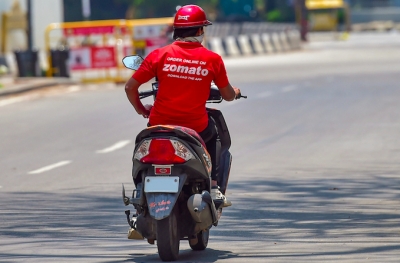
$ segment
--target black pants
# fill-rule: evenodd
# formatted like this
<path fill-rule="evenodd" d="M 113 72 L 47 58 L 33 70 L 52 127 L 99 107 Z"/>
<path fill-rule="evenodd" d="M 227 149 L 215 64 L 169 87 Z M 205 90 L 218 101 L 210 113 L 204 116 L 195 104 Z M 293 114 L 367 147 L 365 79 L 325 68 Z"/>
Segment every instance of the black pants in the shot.
<path fill-rule="evenodd" d="M 211 179 L 213 180 L 217 180 L 219 172 L 219 162 L 220 146 L 220 142 L 218 139 L 218 135 L 216 126 L 214 120 L 210 117 L 209 120 L 207 128 L 201 132 L 199 134 L 205 142 L 208 153 L 210 154 L 212 165 Z"/>

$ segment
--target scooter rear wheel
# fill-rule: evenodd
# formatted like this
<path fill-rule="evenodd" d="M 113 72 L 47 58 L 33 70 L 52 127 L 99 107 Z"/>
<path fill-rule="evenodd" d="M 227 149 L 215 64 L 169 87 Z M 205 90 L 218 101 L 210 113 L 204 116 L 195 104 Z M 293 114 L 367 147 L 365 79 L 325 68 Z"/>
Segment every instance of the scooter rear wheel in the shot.
<path fill-rule="evenodd" d="M 161 220 L 157 221 L 157 245 L 159 256 L 162 261 L 174 261 L 178 259 L 179 253 L 180 238 L 178 229 L 176 208 L 175 207 L 170 216 Z"/>
<path fill-rule="evenodd" d="M 191 245 L 189 241 L 189 244 L 192 249 L 193 250 L 198 251 L 205 250 L 208 244 L 209 236 L 209 230 L 203 230 L 197 234 L 197 241 L 198 241 L 195 245 Z"/>

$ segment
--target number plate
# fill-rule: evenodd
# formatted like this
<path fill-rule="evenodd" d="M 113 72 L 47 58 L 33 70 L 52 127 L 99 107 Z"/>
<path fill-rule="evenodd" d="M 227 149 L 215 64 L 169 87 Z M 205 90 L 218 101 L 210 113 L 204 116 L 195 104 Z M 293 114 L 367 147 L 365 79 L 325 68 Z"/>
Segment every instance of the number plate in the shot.
<path fill-rule="evenodd" d="M 145 184 L 144 191 L 147 193 L 177 193 L 179 189 L 179 177 L 175 176 L 170 177 L 162 176 L 147 176 L 145 179 Z"/>

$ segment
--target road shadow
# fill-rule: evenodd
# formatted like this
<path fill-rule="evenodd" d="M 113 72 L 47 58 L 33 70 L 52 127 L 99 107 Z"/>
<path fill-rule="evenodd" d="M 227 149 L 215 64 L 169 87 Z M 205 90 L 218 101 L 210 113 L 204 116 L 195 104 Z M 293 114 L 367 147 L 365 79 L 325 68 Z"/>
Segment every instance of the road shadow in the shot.
<path fill-rule="evenodd" d="M 283 179 L 276 177 L 230 182 L 228 191 L 234 204 L 233 207 L 225 209 L 219 226 L 212 229 L 210 239 L 212 243 L 227 246 L 222 250 L 213 249 L 211 244 L 205 251 L 196 252 L 181 246 L 179 262 L 214 262 L 236 258 L 245 260 L 271 258 L 330 256 L 334 257 L 364 254 L 394 253 L 400 250 L 400 240 L 398 236 L 400 213 L 398 207 L 400 192 L 396 172 L 381 174 L 364 171 L 347 178 L 339 171 L 329 171 L 323 179 L 310 177 Z M 107 193 L 85 194 L 38 192 L 2 192 L 0 202 L 1 211 L 0 240 L 0 259 L 15 259 L 19 261 L 49 259 L 73 259 L 84 262 L 160 262 L 155 245 L 149 254 L 147 241 L 133 243 L 125 238 L 128 226 L 123 212 L 125 208 L 119 195 L 111 196 Z M 311 250 L 298 253 L 271 252 L 275 244 L 290 242 L 295 239 L 300 239 L 310 244 L 349 242 L 354 239 L 362 242 L 364 247 L 357 246 L 340 251 L 336 249 L 320 251 Z M 66 250 L 53 253 L 38 251 L 29 254 L 14 249 L 11 253 L 7 248 L 21 242 L 27 247 L 58 247 L 59 243 L 67 244 Z M 255 242 L 270 249 L 266 251 L 237 252 L 234 247 L 240 246 L 241 242 Z M 80 244 L 84 244 L 87 253 L 73 254 L 80 249 Z M 377 245 L 376 239 L 386 239 L 385 245 Z M 100 250 L 101 254 L 91 254 L 93 250 Z M 76 251 L 71 250 L 71 244 L 75 244 Z M 146 248 L 146 253 L 140 252 Z"/>
<path fill-rule="evenodd" d="M 271 239 L 282 239 L 282 233 L 276 230 L 284 229 L 296 231 L 301 229 L 303 237 L 315 238 L 332 237 L 332 233 L 336 230 L 343 230 L 339 233 L 342 238 L 347 236 L 384 237 L 397 237 L 390 229 L 399 229 L 400 211 L 397 206 L 400 195 L 399 180 L 397 171 L 377 173 L 368 171 L 354 172 L 354 176 L 343 176 L 352 172 L 329 171 L 324 175 L 309 178 L 300 175 L 297 177 L 290 174 L 290 179 L 270 179 L 265 175 L 265 179 L 235 182 L 229 184 L 228 193 L 232 193 L 234 204 L 234 209 L 226 209 L 223 213 L 225 226 L 236 225 L 235 221 L 246 219 L 245 227 L 231 232 L 223 232 L 217 233 L 229 236 L 233 236 L 260 238 L 265 238 L 266 234 Z M 350 229 L 359 231 L 348 233 L 344 231 Z M 302 171 L 302 174 L 307 174 L 307 171 Z M 308 171 L 312 173 L 316 171 Z"/>

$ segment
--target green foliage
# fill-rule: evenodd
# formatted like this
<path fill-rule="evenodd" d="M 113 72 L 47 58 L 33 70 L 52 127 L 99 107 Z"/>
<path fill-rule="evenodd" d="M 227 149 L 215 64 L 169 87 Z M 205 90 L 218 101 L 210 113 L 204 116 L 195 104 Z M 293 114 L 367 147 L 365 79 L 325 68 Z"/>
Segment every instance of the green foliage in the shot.
<path fill-rule="evenodd" d="M 341 9 L 339 9 L 337 15 L 338 13 L 338 22 L 341 23 L 345 23 L 345 10 Z"/>
<path fill-rule="evenodd" d="M 290 1 L 284 0 L 263 0 L 265 4 L 264 9 L 265 7 L 264 12 L 266 11 L 267 13 L 263 15 L 264 19 L 268 21 L 275 22 L 295 22 L 295 8 L 294 4 L 295 2 L 294 0 Z"/>
<path fill-rule="evenodd" d="M 282 14 L 280 10 L 274 9 L 276 10 L 273 10 L 267 13 L 266 16 L 267 21 L 273 22 L 277 22 L 282 21 Z"/>

